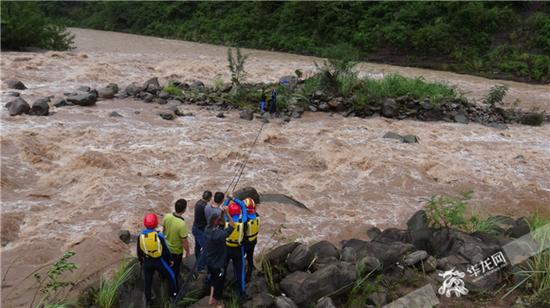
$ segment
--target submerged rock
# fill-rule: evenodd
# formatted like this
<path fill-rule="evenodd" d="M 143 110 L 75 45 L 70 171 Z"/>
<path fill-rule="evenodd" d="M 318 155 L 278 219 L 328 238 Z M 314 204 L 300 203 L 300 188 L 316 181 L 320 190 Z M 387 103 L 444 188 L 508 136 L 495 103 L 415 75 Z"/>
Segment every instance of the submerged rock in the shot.
<path fill-rule="evenodd" d="M 23 99 L 21 97 L 17 97 L 17 98 L 7 103 L 5 106 L 8 109 L 10 116 L 14 116 L 24 114 L 28 114 L 30 111 L 30 107 L 28 103 Z"/>
<path fill-rule="evenodd" d="M 31 116 L 32 115 L 41 116 L 45 116 L 49 115 L 49 106 L 48 102 L 51 100 L 48 98 L 43 98 L 34 102 L 30 111 Z"/>
<path fill-rule="evenodd" d="M 241 119 L 245 119 L 250 121 L 253 120 L 254 116 L 252 111 L 247 109 L 246 110 L 242 110 L 239 114 L 239 116 Z"/>
<path fill-rule="evenodd" d="M 12 89 L 23 90 L 27 89 L 27 88 L 22 82 L 18 80 L 8 79 L 9 80 L 5 80 L 4 83 L 7 87 Z"/>

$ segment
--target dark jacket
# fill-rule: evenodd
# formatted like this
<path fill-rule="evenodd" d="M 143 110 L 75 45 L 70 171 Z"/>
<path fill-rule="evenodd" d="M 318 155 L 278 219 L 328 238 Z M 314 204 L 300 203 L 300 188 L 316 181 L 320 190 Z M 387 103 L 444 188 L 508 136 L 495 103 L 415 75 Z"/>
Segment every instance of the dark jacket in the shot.
<path fill-rule="evenodd" d="M 200 230 L 204 230 L 207 226 L 207 222 L 205 214 L 205 208 L 207 204 L 207 202 L 201 199 L 195 204 L 194 215 L 194 219 L 193 226 L 199 228 Z"/>
<path fill-rule="evenodd" d="M 209 226 L 205 232 L 205 244 L 206 262 L 207 266 L 217 269 L 223 268 L 225 264 L 226 254 L 227 254 L 225 242 L 227 237 L 233 232 L 233 227 L 229 226 L 228 228 L 224 229 L 220 227 L 214 227 Z"/>
<path fill-rule="evenodd" d="M 158 237 L 161 242 L 162 248 L 162 259 L 163 259 L 168 262 L 172 262 L 173 261 L 172 256 L 166 243 L 164 236 L 161 232 L 158 232 L 159 237 Z M 141 249 L 140 246 L 140 239 L 138 236 L 137 245 L 137 252 L 138 260 L 142 263 L 146 260 L 157 260 L 147 256 Z M 150 229 L 145 229 L 139 234 L 146 234 L 154 231 L 156 230 Z"/>

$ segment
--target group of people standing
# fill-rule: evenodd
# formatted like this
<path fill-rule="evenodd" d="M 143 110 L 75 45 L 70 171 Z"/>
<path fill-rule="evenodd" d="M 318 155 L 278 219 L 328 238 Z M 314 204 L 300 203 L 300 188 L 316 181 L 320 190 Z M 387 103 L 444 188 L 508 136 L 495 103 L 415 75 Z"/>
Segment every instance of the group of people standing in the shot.
<path fill-rule="evenodd" d="M 254 267 L 254 250 L 256 245 L 260 222 L 254 199 L 248 198 L 242 200 L 228 196 L 221 192 L 216 192 L 213 196 L 211 191 L 205 191 L 200 199 L 195 205 L 192 231 L 195 241 L 194 251 L 196 260 L 193 274 L 207 271 L 210 290 L 209 304 L 218 307 L 223 307 L 222 299 L 226 273 L 229 263 L 232 262 L 234 277 L 242 301 L 250 299 L 245 291 L 245 283 L 249 281 Z M 146 215 L 144 219 L 145 229 L 140 233 L 137 248 L 137 254 L 144 271 L 144 293 L 148 306 L 152 300 L 152 282 L 154 271 L 158 272 L 169 281 L 170 295 L 176 299 L 180 285 L 179 277 L 182 259 L 190 254 L 187 225 L 183 217 L 187 207 L 187 200 L 180 199 L 175 202 L 174 212 L 164 215 L 162 222 L 162 231 L 158 226 L 158 216 L 152 213 Z"/>

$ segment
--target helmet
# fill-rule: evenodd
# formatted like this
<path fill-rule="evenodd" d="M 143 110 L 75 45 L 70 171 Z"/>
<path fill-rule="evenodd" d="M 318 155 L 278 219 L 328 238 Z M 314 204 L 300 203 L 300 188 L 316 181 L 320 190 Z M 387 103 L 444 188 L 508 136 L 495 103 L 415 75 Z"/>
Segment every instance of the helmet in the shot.
<path fill-rule="evenodd" d="M 157 215 L 153 213 L 148 213 L 144 218 L 144 226 L 149 229 L 151 229 L 156 228 L 158 224 L 158 220 Z"/>
<path fill-rule="evenodd" d="M 256 207 L 255 202 L 252 198 L 248 197 L 249 198 L 244 199 L 244 203 L 246 204 L 247 212 L 250 214 L 255 214 L 256 212 Z"/>
<path fill-rule="evenodd" d="M 228 212 L 230 216 L 239 215 L 241 214 L 241 210 L 240 206 L 236 203 L 232 201 L 231 201 L 228 206 Z"/>

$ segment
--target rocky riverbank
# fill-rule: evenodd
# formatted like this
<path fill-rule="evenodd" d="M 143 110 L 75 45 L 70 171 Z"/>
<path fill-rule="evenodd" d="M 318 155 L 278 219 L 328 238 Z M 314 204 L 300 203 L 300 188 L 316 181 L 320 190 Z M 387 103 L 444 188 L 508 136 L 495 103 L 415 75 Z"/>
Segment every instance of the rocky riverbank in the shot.
<path fill-rule="evenodd" d="M 531 231 L 526 218 L 515 219 L 503 216 L 495 216 L 488 219 L 495 221 L 494 229 L 490 232 L 466 232 L 453 228 L 433 228 L 425 210 L 419 210 L 408 220 L 406 229 L 387 228 L 383 230 L 373 227 L 366 230 L 364 239 L 355 238 L 343 241 L 337 246 L 326 240 L 309 243 L 291 241 L 259 252 L 256 259 L 258 269 L 247 286 L 247 293 L 253 298 L 241 307 L 273 307 L 282 308 L 305 307 L 327 308 L 332 307 L 384 307 L 461 307 L 477 305 L 488 305 L 492 307 L 542 307 L 550 298 L 530 298 L 524 289 L 519 289 L 504 298 L 505 293 L 526 276 L 521 271 L 525 263 L 515 264 L 508 254 L 505 258 L 503 251 L 519 238 Z M 185 258 L 183 275 L 185 303 L 177 306 L 208 307 L 207 301 L 206 274 L 199 274 L 198 279 L 191 279 L 195 257 Z M 120 306 L 134 305 L 138 308 L 141 304 L 141 277 L 136 269 L 132 280 L 124 287 Z M 461 294 L 449 291 L 450 297 L 442 288 L 450 272 L 456 270 L 463 282 Z M 236 299 L 231 286 L 233 274 L 231 267 L 227 271 L 226 299 L 230 303 Z M 125 235 L 121 239 L 129 242 L 130 238 Z M 157 287 L 157 294 L 163 291 Z"/>
<path fill-rule="evenodd" d="M 241 109 L 240 118 L 252 120 L 255 116 L 269 122 L 270 114 L 259 114 L 258 102 L 261 95 L 280 85 L 287 94 L 284 105 L 279 107 L 277 115 L 288 121 L 294 118 L 299 118 L 305 111 L 339 113 L 345 116 L 369 117 L 376 116 L 398 119 L 414 119 L 422 121 L 435 121 L 456 122 L 466 124 L 472 122 L 499 128 L 506 128 L 506 124 L 518 123 L 528 125 L 539 126 L 550 120 L 550 116 L 543 113 L 473 103 L 464 98 L 449 99 L 436 103 L 427 99 L 421 101 L 408 96 L 389 98 L 364 105 L 357 105 L 355 97 L 346 97 L 331 95 L 319 89 L 307 97 L 294 95 L 303 91 L 304 81 L 294 76 L 283 76 L 277 84 L 248 84 L 243 86 L 247 93 L 246 97 L 237 97 L 235 87 L 227 83 L 208 88 L 203 82 L 198 80 L 188 83 L 169 79 L 163 87 L 156 76 L 142 84 L 133 82 L 121 90 L 116 83 L 110 83 L 104 87 L 93 89 L 87 86 L 80 86 L 74 91 L 64 93 L 64 97 L 58 98 L 50 96 L 36 100 L 31 106 L 15 91 L 7 92 L 8 102 L 5 106 L 12 116 L 24 114 L 43 116 L 49 115 L 50 106 L 58 108 L 71 105 L 86 106 L 94 106 L 98 100 L 121 99 L 132 97 L 145 103 L 155 103 L 166 107 L 164 111 L 157 112 L 159 116 L 166 120 L 172 120 L 178 116 L 192 116 L 193 114 L 186 112 L 184 104 L 192 104 L 220 112 L 218 116 L 223 118 L 223 111 Z M 23 91 L 27 88 L 20 80 L 6 80 L 5 86 Z"/>

